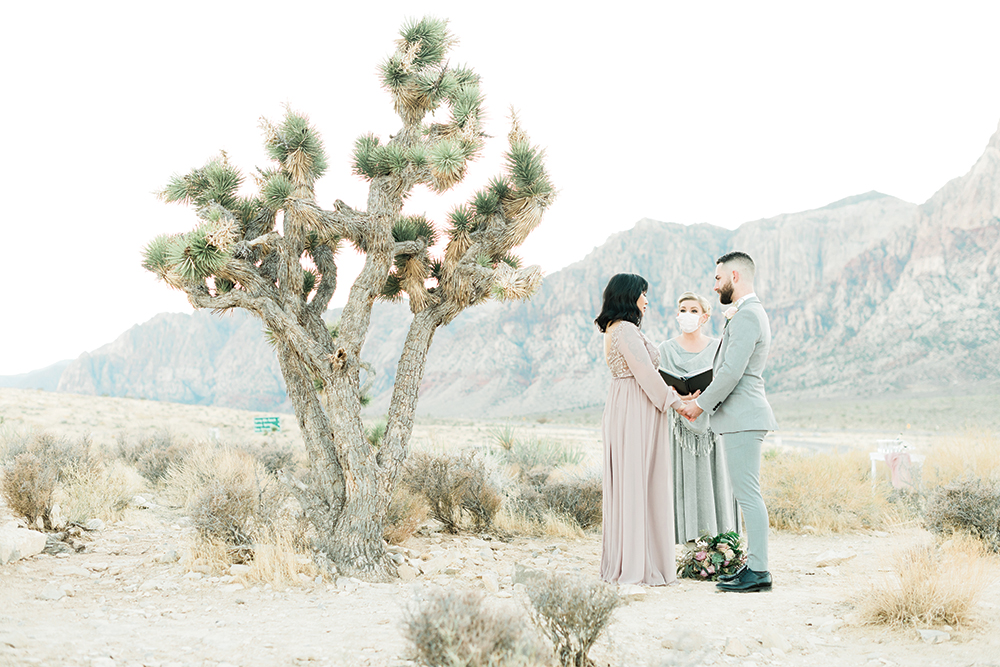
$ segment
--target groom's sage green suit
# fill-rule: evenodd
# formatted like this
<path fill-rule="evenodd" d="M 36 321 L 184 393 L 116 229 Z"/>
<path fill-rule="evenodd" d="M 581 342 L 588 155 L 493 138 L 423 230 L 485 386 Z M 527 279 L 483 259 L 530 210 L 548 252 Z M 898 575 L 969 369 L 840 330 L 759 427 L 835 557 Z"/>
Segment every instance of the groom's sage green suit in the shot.
<path fill-rule="evenodd" d="M 762 375 L 768 355 L 771 338 L 768 318 L 759 299 L 753 293 L 736 302 L 738 309 L 726 325 L 713 366 L 713 380 L 696 400 L 697 405 L 710 415 L 710 427 L 722 440 L 734 493 L 742 511 L 747 530 L 748 550 L 748 567 L 756 572 L 768 571 L 768 516 L 761 492 L 759 480 L 761 446 L 766 432 L 778 429 L 772 410 L 766 399 Z"/>

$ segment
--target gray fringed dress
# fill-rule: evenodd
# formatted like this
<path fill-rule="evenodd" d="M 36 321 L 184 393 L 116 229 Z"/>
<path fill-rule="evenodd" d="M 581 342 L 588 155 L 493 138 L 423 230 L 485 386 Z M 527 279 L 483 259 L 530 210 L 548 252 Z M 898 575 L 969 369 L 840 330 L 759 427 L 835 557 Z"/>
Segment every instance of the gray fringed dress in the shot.
<path fill-rule="evenodd" d="M 709 429 L 708 414 L 704 413 L 692 423 L 671 411 L 670 441 L 673 476 L 675 538 L 678 545 L 693 540 L 706 533 L 712 536 L 728 531 L 737 529 L 737 510 L 732 488 L 728 476 L 723 448 L 717 446 L 716 435 Z M 684 375 L 711 367 L 719 340 L 714 339 L 699 353 L 685 351 L 675 338 L 659 344 L 660 367 L 676 375 Z"/>

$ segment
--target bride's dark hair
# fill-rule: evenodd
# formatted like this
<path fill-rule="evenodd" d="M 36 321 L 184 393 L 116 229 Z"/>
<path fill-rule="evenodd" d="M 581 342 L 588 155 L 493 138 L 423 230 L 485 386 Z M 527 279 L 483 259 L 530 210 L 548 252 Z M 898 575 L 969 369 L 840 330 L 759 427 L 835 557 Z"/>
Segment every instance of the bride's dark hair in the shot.
<path fill-rule="evenodd" d="M 616 321 L 623 320 L 631 322 L 637 326 L 641 326 L 642 314 L 637 305 L 638 298 L 648 290 L 648 282 L 640 275 L 623 273 L 614 275 L 609 281 L 603 293 L 603 304 L 601 312 L 594 321 L 602 333 L 606 331 L 608 325 Z"/>

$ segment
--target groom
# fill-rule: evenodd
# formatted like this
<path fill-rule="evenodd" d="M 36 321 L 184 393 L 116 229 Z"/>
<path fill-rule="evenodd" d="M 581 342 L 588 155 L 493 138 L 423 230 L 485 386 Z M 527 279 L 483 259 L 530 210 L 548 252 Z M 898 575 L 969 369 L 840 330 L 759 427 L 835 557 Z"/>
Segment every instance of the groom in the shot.
<path fill-rule="evenodd" d="M 714 363 L 712 382 L 696 399 L 686 402 L 679 412 L 691 420 L 708 410 L 712 430 L 721 437 L 734 494 L 742 511 L 747 530 L 748 564 L 734 575 L 720 577 L 719 590 L 743 592 L 770 589 L 773 581 L 768 570 L 768 515 L 760 488 L 759 477 L 762 443 L 767 431 L 778 428 L 773 413 L 766 399 L 762 374 L 768 354 L 771 336 L 768 318 L 754 290 L 755 264 L 748 254 L 739 251 L 727 253 L 717 260 L 715 288 L 723 305 L 735 304 L 725 311 L 727 322 Z"/>

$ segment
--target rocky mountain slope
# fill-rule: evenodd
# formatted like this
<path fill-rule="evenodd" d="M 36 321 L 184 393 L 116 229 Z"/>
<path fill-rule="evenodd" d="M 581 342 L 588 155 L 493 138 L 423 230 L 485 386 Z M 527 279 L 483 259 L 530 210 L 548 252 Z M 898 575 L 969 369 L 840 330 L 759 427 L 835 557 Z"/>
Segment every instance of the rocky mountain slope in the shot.
<path fill-rule="evenodd" d="M 689 289 L 713 297 L 714 258 L 731 249 L 746 249 L 758 263 L 757 291 L 771 318 L 773 342 L 767 377 L 769 391 L 823 396 L 894 391 L 927 387 L 952 392 L 979 382 L 1000 382 L 1000 326 L 995 308 L 1000 295 L 1000 129 L 969 173 L 950 182 L 921 206 L 873 191 L 813 210 L 745 223 L 736 230 L 642 220 L 631 230 L 614 235 L 580 261 L 547 277 L 538 293 L 526 304 L 491 303 L 466 312 L 436 334 L 421 391 L 420 413 L 445 416 L 502 416 L 588 407 L 602 403 L 609 377 L 601 356 L 600 335 L 593 324 L 604 283 L 616 272 L 637 272 L 649 279 L 651 307 L 643 328 L 654 341 L 676 335 L 672 317 L 676 296 Z M 198 313 L 163 315 L 130 330 L 112 344 L 81 356 L 66 369 L 59 383 L 59 391 L 132 396 L 259 409 L 288 409 L 277 365 L 256 321 L 241 315 L 221 317 Z M 385 410 L 410 314 L 406 304 L 378 304 L 363 355 L 377 370 L 371 412 Z M 723 318 L 716 311 L 711 324 L 718 332 Z"/>

